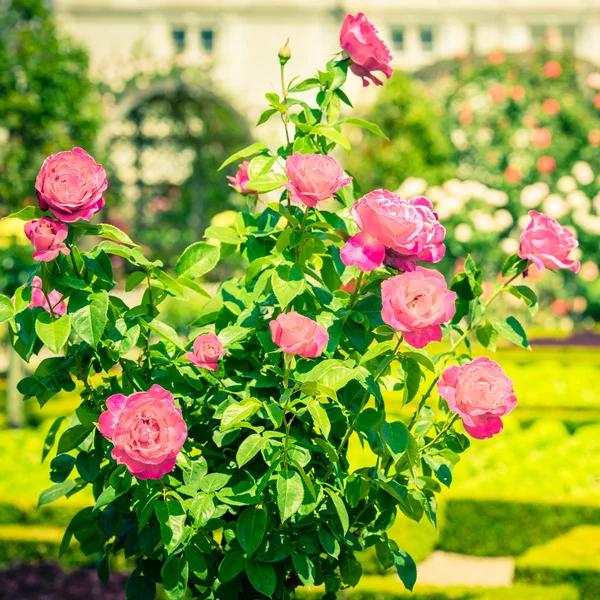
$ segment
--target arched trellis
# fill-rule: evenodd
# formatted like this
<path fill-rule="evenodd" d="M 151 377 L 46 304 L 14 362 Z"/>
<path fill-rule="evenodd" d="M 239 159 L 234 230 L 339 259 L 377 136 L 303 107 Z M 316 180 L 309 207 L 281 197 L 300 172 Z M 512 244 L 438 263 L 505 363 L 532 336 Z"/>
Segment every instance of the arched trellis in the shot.
<path fill-rule="evenodd" d="M 129 229 L 143 242 L 171 263 L 185 246 L 199 239 L 211 216 L 231 206 L 232 196 L 223 173 L 217 173 L 218 165 L 230 154 L 251 141 L 251 135 L 245 118 L 222 96 L 214 91 L 207 76 L 200 71 L 172 70 L 166 75 L 138 78 L 128 83 L 110 106 L 108 122 L 99 139 L 100 150 L 108 157 L 108 167 L 116 184 L 113 188 L 113 197 L 111 218 Z"/>

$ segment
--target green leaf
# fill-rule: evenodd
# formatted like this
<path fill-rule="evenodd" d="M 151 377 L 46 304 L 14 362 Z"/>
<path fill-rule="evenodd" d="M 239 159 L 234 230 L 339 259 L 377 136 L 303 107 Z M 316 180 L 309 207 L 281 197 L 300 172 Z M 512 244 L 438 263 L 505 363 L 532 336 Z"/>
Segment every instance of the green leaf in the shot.
<path fill-rule="evenodd" d="M 162 338 L 175 346 L 180 350 L 185 351 L 185 348 L 177 332 L 171 327 L 165 323 L 157 319 L 151 321 L 146 323 L 147 327 Z"/>
<path fill-rule="evenodd" d="M 270 598 L 272 597 L 275 591 L 277 583 L 277 577 L 274 568 L 269 564 L 263 563 L 253 560 L 248 560 L 246 563 L 246 573 L 251 584 L 258 592 Z"/>
<path fill-rule="evenodd" d="M 391 423 L 384 421 L 381 425 L 381 435 L 389 450 L 394 456 L 395 460 L 407 449 L 409 436 L 407 426 L 400 421 L 395 421 Z"/>
<path fill-rule="evenodd" d="M 236 550 L 226 555 L 219 565 L 218 570 L 219 579 L 223 584 L 231 580 L 244 571 L 246 564 L 246 560 L 243 552 Z"/>
<path fill-rule="evenodd" d="M 396 346 L 396 342 L 392 340 L 375 344 L 372 346 L 365 352 L 360 361 L 360 364 L 363 365 L 369 361 L 385 353 L 393 350 Z"/>
<path fill-rule="evenodd" d="M 92 232 L 93 234 L 113 241 L 122 243 L 131 246 L 137 246 L 126 233 L 113 225 L 107 224 L 98 224 Z"/>
<path fill-rule="evenodd" d="M 340 546 L 336 539 L 329 530 L 325 526 L 321 525 L 318 529 L 318 537 L 321 544 L 326 553 L 336 558 L 339 554 L 340 550 Z"/>
<path fill-rule="evenodd" d="M 236 455 L 236 462 L 240 468 L 254 458 L 255 455 L 262 450 L 265 445 L 265 440 L 260 434 L 251 434 L 243 440 L 238 449 Z"/>
<path fill-rule="evenodd" d="M 219 331 L 218 336 L 219 340 L 223 346 L 228 346 L 237 342 L 245 338 L 251 331 L 250 329 L 242 327 L 236 326 L 229 326 Z"/>
<path fill-rule="evenodd" d="M 403 356 L 402 361 L 402 365 L 405 376 L 403 401 L 403 405 L 405 405 L 413 400 L 418 392 L 421 380 L 421 372 L 419 364 L 416 360 Z"/>
<path fill-rule="evenodd" d="M 296 264 L 291 267 L 285 265 L 281 265 L 274 271 L 271 278 L 273 290 L 282 309 L 285 309 L 295 297 L 299 295 L 305 289 L 305 281 L 303 272 Z"/>
<path fill-rule="evenodd" d="M 290 88 L 289 93 L 295 93 L 308 91 L 312 89 L 319 88 L 321 85 L 318 79 L 314 78 L 309 78 L 304 80 Z"/>
<path fill-rule="evenodd" d="M 52 318 L 50 314 L 44 311 L 37 316 L 35 327 L 36 332 L 41 341 L 45 344 L 52 353 L 57 354 L 68 340 L 71 330 L 71 317 L 67 314 L 57 319 Z"/>
<path fill-rule="evenodd" d="M 66 495 L 76 487 L 76 482 L 73 480 L 68 480 L 61 483 L 56 484 L 45 490 L 40 494 L 38 502 L 38 507 L 52 502 Z"/>
<path fill-rule="evenodd" d="M 52 424 L 46 436 L 44 443 L 42 454 L 42 463 L 48 455 L 52 449 L 55 443 L 56 437 L 62 423 L 66 417 L 62 416 L 56 419 Z"/>
<path fill-rule="evenodd" d="M 328 488 L 327 491 L 333 503 L 342 527 L 344 534 L 348 533 L 349 525 L 349 518 L 347 510 L 343 501 L 341 497 L 336 494 L 335 492 Z"/>
<path fill-rule="evenodd" d="M 304 498 L 304 489 L 301 476 L 296 471 L 285 471 L 279 473 L 277 480 L 277 501 L 280 513 L 282 523 L 284 522 L 296 513 L 300 507 Z"/>
<path fill-rule="evenodd" d="M 76 458 L 68 454 L 62 454 L 57 456 L 51 461 L 50 466 L 51 469 L 50 476 L 51 481 L 58 483 L 64 482 L 71 473 L 75 465 Z"/>
<path fill-rule="evenodd" d="M 71 316 L 72 327 L 76 334 L 84 341 L 94 348 L 96 348 L 104 332 L 107 322 L 107 317 L 109 301 L 109 297 L 107 291 L 101 291 L 90 294 L 78 291 L 73 294 L 69 303 L 69 312 Z"/>
<path fill-rule="evenodd" d="M 167 552 L 171 553 L 179 544 L 182 540 L 186 531 L 185 526 L 186 514 L 184 509 L 180 502 L 173 500 L 155 502 L 155 513 L 159 522 L 161 533 L 161 538 L 165 545 Z"/>
<path fill-rule="evenodd" d="M 495 328 L 493 324 L 486 320 L 484 324 L 476 329 L 476 336 L 478 340 L 484 347 L 489 349 L 495 352 L 497 345 L 498 333 Z"/>
<path fill-rule="evenodd" d="M 175 267 L 178 277 L 185 277 L 193 279 L 201 276 L 209 272 L 217 265 L 220 255 L 220 250 L 218 246 L 214 246 L 203 242 L 196 242 L 186 248 L 181 256 L 178 260 Z"/>
<path fill-rule="evenodd" d="M 236 525 L 237 539 L 241 546 L 250 557 L 259 547 L 263 539 L 266 530 L 267 520 L 267 514 L 264 509 L 252 507 L 244 510 L 239 517 Z"/>
<path fill-rule="evenodd" d="M 352 367 L 340 360 L 336 359 L 326 359 L 321 362 L 310 371 L 299 378 L 304 382 L 318 382 L 334 391 L 337 391 L 346 385 L 351 380 L 359 377 L 361 371 L 356 367 Z"/>
<path fill-rule="evenodd" d="M 280 188 L 287 180 L 286 176 L 280 173 L 274 172 L 268 172 L 250 180 L 249 181 L 246 187 L 254 191 L 264 193 Z"/>
<path fill-rule="evenodd" d="M 502 267 L 502 275 L 505 277 L 514 275 L 522 271 L 526 268 L 529 263 L 528 259 L 521 259 L 517 254 L 513 254 L 506 259 Z"/>
<path fill-rule="evenodd" d="M 317 426 L 321 433 L 327 439 L 331 430 L 331 424 L 327 413 L 318 400 L 312 398 L 307 405 L 309 411 L 313 419 L 314 424 Z"/>
<path fill-rule="evenodd" d="M 0 220 L 14 219 L 18 219 L 22 221 L 29 221 L 34 219 L 38 219 L 45 216 L 48 216 L 48 213 L 35 206 L 28 206 L 24 208 L 1 219 Z"/>
<path fill-rule="evenodd" d="M 225 160 L 221 165 L 218 170 L 219 171 L 228 165 L 240 159 L 245 158 L 264 151 L 269 150 L 262 142 L 257 142 L 250 145 L 235 153 Z"/>
<path fill-rule="evenodd" d="M 292 560 L 296 573 L 305 587 L 311 587 L 314 585 L 315 573 L 315 566 L 311 559 L 306 554 L 298 552 L 294 552 L 292 555 Z"/>
<path fill-rule="evenodd" d="M 246 240 L 246 237 L 241 237 L 235 229 L 231 227 L 213 226 L 209 226 L 204 233 L 204 237 L 207 239 L 217 240 L 224 243 L 232 245 L 238 245 Z"/>
<path fill-rule="evenodd" d="M 212 493 L 208 494 L 204 493 L 198 493 L 195 497 L 190 508 L 190 513 L 197 527 L 202 527 L 211 519 L 215 511 L 214 495 Z"/>
<path fill-rule="evenodd" d="M 278 112 L 276 109 L 266 109 L 261 115 L 257 123 L 256 122 L 256 127 L 268 121 L 271 116 Z"/>
<path fill-rule="evenodd" d="M 82 443 L 88 436 L 92 430 L 92 427 L 79 424 L 66 430 L 62 435 L 59 441 L 58 446 L 57 453 L 60 454 L 68 452 L 74 449 Z"/>
<path fill-rule="evenodd" d="M 355 430 L 359 432 L 363 431 L 367 431 L 371 429 L 377 425 L 383 418 L 383 414 L 374 408 L 370 407 L 363 410 L 358 416 L 356 423 Z"/>
<path fill-rule="evenodd" d="M 322 124 L 318 124 L 311 129 L 311 134 L 320 135 L 326 138 L 330 141 L 333 142 L 349 152 L 351 149 L 351 145 L 347 138 L 346 138 L 338 131 L 333 127 L 334 126 Z"/>
<path fill-rule="evenodd" d="M 538 301 L 536 293 L 531 289 L 527 286 L 523 285 L 515 285 L 508 288 L 509 293 L 518 298 L 523 300 L 526 304 L 531 315 L 535 315 L 538 309 Z"/>
<path fill-rule="evenodd" d="M 189 572 L 189 566 L 185 557 L 174 555 L 170 555 L 166 560 L 162 567 L 161 572 L 164 590 L 168 600 L 182 600 L 186 593 L 188 584 Z"/>
<path fill-rule="evenodd" d="M 398 574 L 398 575 L 407 590 L 412 591 L 416 581 L 417 573 L 415 562 L 409 554 L 401 550 L 397 550 L 393 552 L 393 557 L 394 565 Z"/>
<path fill-rule="evenodd" d="M 204 476 L 199 484 L 201 490 L 207 493 L 217 491 L 221 489 L 228 483 L 232 476 L 226 474 L 220 473 L 211 473 Z"/>
<path fill-rule="evenodd" d="M 9 298 L 5 296 L 0 294 L 0 324 L 10 320 L 14 317 L 14 307 L 12 302 Z"/>
<path fill-rule="evenodd" d="M 339 124 L 351 124 L 356 125 L 371 132 L 380 137 L 384 139 L 389 141 L 389 139 L 383 132 L 378 125 L 362 119 L 353 117 L 347 117 L 339 120 Z"/>
<path fill-rule="evenodd" d="M 511 316 L 504 321 L 495 321 L 492 323 L 497 332 L 506 339 L 519 346 L 527 349 L 531 349 L 527 340 L 526 334 L 522 326 L 517 319 Z"/>
<path fill-rule="evenodd" d="M 256 398 L 251 398 L 238 403 L 233 403 L 228 406 L 223 413 L 220 429 L 223 431 L 233 428 L 254 415 L 261 408 L 261 404 Z"/>
<path fill-rule="evenodd" d="M 340 572 L 343 583 L 355 587 L 359 582 L 362 575 L 362 567 L 360 562 L 353 555 L 348 552 L 344 552 L 340 557 L 339 563 L 340 565 Z"/>

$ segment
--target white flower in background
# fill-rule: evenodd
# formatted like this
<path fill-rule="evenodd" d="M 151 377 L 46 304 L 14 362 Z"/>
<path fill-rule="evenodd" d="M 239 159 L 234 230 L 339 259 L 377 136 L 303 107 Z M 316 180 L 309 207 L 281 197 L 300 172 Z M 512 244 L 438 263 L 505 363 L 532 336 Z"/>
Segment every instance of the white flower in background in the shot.
<path fill-rule="evenodd" d="M 0 145 L 4 145 L 9 142 L 10 134 L 9 130 L 3 127 L 0 127 Z"/>
<path fill-rule="evenodd" d="M 504 206 L 508 203 L 508 195 L 504 192 L 499 190 L 491 189 L 487 188 L 484 198 L 488 204 L 492 205 L 497 207 Z"/>
<path fill-rule="evenodd" d="M 508 210 L 504 209 L 500 209 L 496 211 L 494 217 L 499 230 L 503 230 L 507 229 L 512 226 L 513 222 L 513 218 L 511 214 Z"/>
<path fill-rule="evenodd" d="M 594 180 L 594 173 L 588 162 L 580 161 L 575 163 L 572 169 L 573 174 L 577 180 L 581 185 L 587 185 L 591 184 Z"/>
<path fill-rule="evenodd" d="M 444 190 L 441 186 L 433 186 L 427 190 L 426 195 L 433 203 L 441 201 L 447 196 Z"/>
<path fill-rule="evenodd" d="M 461 213 L 463 211 L 464 203 L 459 197 L 455 196 L 446 195 L 434 204 L 439 219 L 442 221 L 449 218 L 453 215 Z"/>
<path fill-rule="evenodd" d="M 492 141 L 493 137 L 493 130 L 487 127 L 483 127 L 478 130 L 476 134 L 476 141 L 481 145 L 487 145 Z"/>
<path fill-rule="evenodd" d="M 593 89 L 598 90 L 600 89 L 600 72 L 594 72 L 589 74 L 587 78 L 587 85 Z"/>
<path fill-rule="evenodd" d="M 531 217 L 527 214 L 520 216 L 518 220 L 518 225 L 521 230 L 523 230 L 528 226 L 531 221 Z"/>
<path fill-rule="evenodd" d="M 580 190 L 576 190 L 569 193 L 566 198 L 567 203 L 573 208 L 589 212 L 591 206 L 591 202 L 584 192 Z"/>
<path fill-rule="evenodd" d="M 543 212 L 556 219 L 559 219 L 569 213 L 569 206 L 561 196 L 557 194 L 552 194 L 544 200 L 542 206 Z"/>
<path fill-rule="evenodd" d="M 410 177 L 404 180 L 404 181 L 398 189 L 397 193 L 404 198 L 410 198 L 414 196 L 422 195 L 426 191 L 427 187 L 427 183 L 425 179 L 421 178 L 414 177 Z"/>
<path fill-rule="evenodd" d="M 573 219 L 576 224 L 582 229 L 588 232 L 596 235 L 600 235 L 600 217 L 592 215 L 587 212 L 583 211 L 575 211 L 573 214 Z"/>
<path fill-rule="evenodd" d="M 524 188 L 521 192 L 521 203 L 524 208 L 536 208 L 542 201 L 542 200 L 548 196 L 550 190 L 547 184 L 543 182 L 537 182 Z"/>
<path fill-rule="evenodd" d="M 453 144 L 457 149 L 461 150 L 465 150 L 468 146 L 468 141 L 466 133 L 462 129 L 458 129 L 451 132 L 451 140 Z"/>
<path fill-rule="evenodd" d="M 569 258 L 573 260 L 581 260 L 582 256 L 582 252 L 581 248 L 577 247 L 579 248 L 575 248 L 569 253 Z M 572 228 L 568 228 L 573 232 L 575 236 L 576 235 L 576 231 Z"/>
<path fill-rule="evenodd" d="M 495 220 L 493 216 L 489 214 L 479 211 L 472 211 L 470 216 L 476 229 L 481 232 L 490 232 L 497 231 L 497 225 Z"/>
<path fill-rule="evenodd" d="M 470 225 L 466 223 L 460 223 L 455 229 L 455 239 L 461 243 L 465 243 L 470 241 L 472 237 L 472 229 Z"/>
<path fill-rule="evenodd" d="M 557 185 L 559 191 L 566 194 L 573 191 L 577 189 L 577 181 L 573 177 L 569 176 L 563 176 L 558 180 Z"/>
<path fill-rule="evenodd" d="M 600 213 L 600 193 L 598 193 L 594 198 L 592 202 L 595 210 L 598 213 Z"/>
<path fill-rule="evenodd" d="M 514 137 L 514 143 L 516 147 L 521 148 L 525 148 L 530 144 L 531 134 L 529 130 L 525 128 L 520 128 L 515 132 Z"/>
<path fill-rule="evenodd" d="M 517 239 L 510 237 L 503 239 L 500 243 L 502 250 L 507 254 L 511 255 L 517 253 L 519 249 L 519 242 Z"/>

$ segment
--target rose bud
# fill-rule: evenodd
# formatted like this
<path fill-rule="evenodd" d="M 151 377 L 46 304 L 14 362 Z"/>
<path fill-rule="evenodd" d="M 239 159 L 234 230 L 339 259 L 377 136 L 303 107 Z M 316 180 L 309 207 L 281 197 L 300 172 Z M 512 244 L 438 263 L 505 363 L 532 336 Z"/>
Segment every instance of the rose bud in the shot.
<path fill-rule="evenodd" d="M 240 164 L 235 176 L 227 176 L 227 178 L 230 182 L 230 186 L 239 193 L 244 195 L 253 194 L 257 194 L 259 193 L 246 187 L 250 180 L 248 171 L 249 165 L 249 161 L 245 161 Z"/>
<path fill-rule="evenodd" d="M 214 333 L 199 335 L 194 342 L 193 348 L 193 352 L 186 353 L 186 358 L 192 362 L 196 366 L 213 371 L 217 370 L 219 359 L 226 354 L 220 341 Z"/>
<path fill-rule="evenodd" d="M 307 358 L 314 358 L 321 355 L 329 339 L 327 331 L 315 321 L 296 312 L 281 313 L 276 319 L 270 321 L 269 325 L 273 341 L 284 353 L 301 356 Z"/>
<path fill-rule="evenodd" d="M 68 256 L 71 251 L 66 247 L 61 245 L 66 239 L 68 235 L 68 226 L 49 217 L 43 217 L 38 220 L 33 220 L 25 224 L 24 228 L 25 234 L 32 244 L 35 250 L 32 256 L 34 260 L 48 262 L 54 260 L 60 252 Z"/>

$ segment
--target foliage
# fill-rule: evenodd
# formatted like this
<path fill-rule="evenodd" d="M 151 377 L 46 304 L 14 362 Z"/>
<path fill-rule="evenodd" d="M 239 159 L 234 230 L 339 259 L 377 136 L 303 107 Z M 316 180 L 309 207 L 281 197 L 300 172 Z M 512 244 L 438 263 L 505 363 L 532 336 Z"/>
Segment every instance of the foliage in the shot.
<path fill-rule="evenodd" d="M 358 195 L 351 184 L 337 192 L 334 209 L 301 209 L 291 203 L 287 190 L 258 213 L 240 211 L 232 227 L 210 227 L 202 240 L 184 250 L 172 275 L 163 270 L 161 261 L 148 261 L 140 247 L 114 225 L 69 224 L 68 255 L 34 266 L 13 302 L 0 296 L 1 318 L 8 323 L 12 346 L 26 361 L 46 347 L 61 356 L 45 358 L 17 388 L 43 405 L 82 382 L 81 404 L 70 418 L 53 423 L 45 442 L 44 455 L 57 445 L 57 456 L 50 462 L 52 486 L 40 494 L 39 505 L 92 490 L 95 504 L 78 512 L 67 528 L 60 552 L 75 538 L 86 556 L 100 553 L 99 575 L 106 580 L 114 553 L 138 559 L 127 586 L 127 600 L 153 598 L 160 584 L 169 600 L 184 598 L 187 589 L 201 598 L 289 598 L 299 586 L 325 585 L 329 597 L 361 580 L 357 552 L 374 547 L 382 566 L 395 568 L 405 588 L 412 589 L 416 578 L 415 561 L 388 534 L 398 514 L 437 524 L 437 494 L 452 481 L 452 469 L 469 445 L 468 437 L 453 428 L 457 418 L 431 394 L 446 364 L 470 361 L 472 333 L 480 340 L 500 336 L 524 348 L 530 347 L 516 318 L 488 321 L 490 302 L 505 292 L 516 293 L 512 284 L 530 264 L 514 255 L 504 264 L 505 281 L 483 302 L 483 275 L 471 257 L 449 285 L 458 295 L 456 317 L 443 328 L 450 349 L 432 356 L 409 346 L 381 321 L 381 281 L 393 273 L 386 268 L 364 275 L 340 262 L 339 249 L 351 228 L 348 210 Z M 339 119 L 348 59 L 336 57 L 314 78 L 286 85 L 282 69 L 283 91 L 265 95 L 270 105 L 260 122 L 277 115 L 285 127 L 286 143 L 275 152 L 257 143 L 234 154 L 222 166 L 249 157 L 250 188 L 263 193 L 279 189 L 287 182 L 280 163 L 293 152 L 328 154 L 337 147 L 352 148 L 341 126 L 361 126 L 380 136 L 379 128 L 362 120 Z M 147 390 L 157 384 L 172 393 L 187 425 L 188 438 L 171 471 L 160 480 L 136 478 L 111 455 L 112 445 L 97 428 L 108 397 Z M 269 331 L 269 321 L 282 312 L 294 310 L 313 317 L 330 336 L 324 355 L 306 359 L 279 351 Z M 185 340 L 161 316 L 161 304 L 168 296 L 185 302 L 196 293 L 211 300 L 193 317 Z M 194 368 L 185 354 L 199 334 L 214 330 L 226 351 L 216 371 Z M 200 280 L 224 258 L 237 253 L 248 263 L 243 276 L 226 279 L 215 294 L 206 293 Z M 43 295 L 53 290 L 63 294 L 69 310 L 63 317 L 30 305 L 32 277 L 41 277 Z M 132 268 L 125 290 L 138 290 L 139 304 L 131 306 L 117 293 L 110 255 L 123 258 Z M 403 404 L 414 406 L 408 425 L 387 415 L 382 386 L 403 390 Z M 354 435 L 377 456 L 371 466 L 350 471 L 348 441 Z M 317 89 L 316 107 L 294 97 L 294 93 Z M 356 290 L 350 295 L 339 287 L 357 277 Z M 30 210 L 17 216 L 26 220 L 40 216 L 42 211 Z M 89 250 L 86 236 L 104 238 Z M 530 305 L 532 292 L 518 292 Z M 423 373 L 434 372 L 433 385 Z M 390 365 L 399 360 L 402 373 Z"/>

